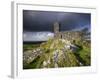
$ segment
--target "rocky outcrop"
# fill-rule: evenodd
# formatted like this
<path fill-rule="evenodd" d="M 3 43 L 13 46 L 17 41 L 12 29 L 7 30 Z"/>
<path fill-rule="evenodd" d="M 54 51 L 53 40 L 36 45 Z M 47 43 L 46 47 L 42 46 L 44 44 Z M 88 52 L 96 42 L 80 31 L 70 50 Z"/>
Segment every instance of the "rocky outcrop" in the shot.
<path fill-rule="evenodd" d="M 24 52 L 23 55 L 23 61 L 24 65 L 28 64 L 34 60 L 36 57 L 37 59 L 37 56 L 41 55 L 43 53 L 41 49 L 39 48 L 31 50 L 29 50 Z"/>

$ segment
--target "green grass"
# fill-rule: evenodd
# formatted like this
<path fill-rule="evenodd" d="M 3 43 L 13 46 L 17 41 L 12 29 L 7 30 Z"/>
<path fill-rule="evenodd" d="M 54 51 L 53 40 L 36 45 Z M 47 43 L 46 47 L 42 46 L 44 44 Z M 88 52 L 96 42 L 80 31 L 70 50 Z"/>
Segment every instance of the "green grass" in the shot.
<path fill-rule="evenodd" d="M 23 51 L 25 51 L 35 49 L 39 47 L 41 45 L 39 44 L 34 44 L 30 43 L 32 44 L 23 44 Z"/>
<path fill-rule="evenodd" d="M 71 52 L 73 51 L 68 50 L 64 53 L 66 56 L 66 58 L 61 57 L 63 56 L 62 54 L 58 61 L 58 66 L 61 67 L 68 67 L 83 66 L 90 66 L 91 64 L 91 45 L 89 44 L 92 44 L 86 41 L 76 40 L 72 43 L 75 45 L 79 47 L 77 51 L 75 52 Z M 42 49 L 43 50 L 43 54 L 39 56 L 29 64 L 25 66 L 24 65 L 24 69 L 30 69 L 43 68 L 43 61 L 47 61 L 50 57 L 50 62 L 52 62 L 45 67 L 50 68 L 54 68 L 53 56 L 54 51 L 59 50 L 59 53 L 61 53 L 61 49 L 64 47 L 64 43 L 60 42 L 62 41 L 58 39 L 53 40 L 55 39 L 49 39 L 48 41 L 41 44 L 25 44 L 23 48 L 24 48 L 24 51 L 38 48 L 38 47 Z M 80 61 L 81 63 L 84 65 L 80 65 Z"/>
<path fill-rule="evenodd" d="M 80 46 L 76 53 L 75 54 L 78 60 L 82 63 L 83 63 L 83 66 L 90 66 L 91 64 L 91 46 L 90 48 L 91 44 L 90 43 L 86 41 L 87 42 L 77 42 L 76 45 Z"/>

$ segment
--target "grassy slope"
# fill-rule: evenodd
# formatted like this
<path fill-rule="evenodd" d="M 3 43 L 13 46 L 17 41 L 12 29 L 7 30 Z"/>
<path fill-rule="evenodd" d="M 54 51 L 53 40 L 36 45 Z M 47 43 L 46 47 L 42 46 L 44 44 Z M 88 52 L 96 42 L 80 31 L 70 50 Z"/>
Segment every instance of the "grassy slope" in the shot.
<path fill-rule="evenodd" d="M 58 66 L 61 67 L 68 67 L 81 66 L 81 65 L 80 66 L 80 61 L 83 65 L 82 66 L 87 66 L 91 65 L 90 64 L 91 57 L 89 56 L 91 56 L 90 51 L 90 43 L 86 42 L 82 42 L 77 40 L 72 44 L 78 45 L 77 46 L 80 48 L 74 53 L 69 50 L 68 50 L 65 52 L 66 58 L 64 58 L 60 57 L 58 61 Z M 55 50 L 59 50 L 59 53 L 61 53 L 61 49 L 64 47 L 64 43 L 63 43 L 59 40 L 58 39 L 54 40 L 55 39 L 49 39 L 48 41 L 39 45 L 32 45 L 34 44 L 28 45 L 24 45 L 24 49 L 26 50 L 35 48 L 39 47 L 43 49 L 43 54 L 37 58 L 32 62 L 28 65 L 23 68 L 29 69 L 36 68 L 41 68 L 43 67 L 42 63 L 43 65 L 43 61 L 47 61 L 49 58 L 51 63 L 46 66 L 48 68 L 53 68 L 54 66 L 54 62 L 52 58 L 53 57 L 53 53 Z"/>

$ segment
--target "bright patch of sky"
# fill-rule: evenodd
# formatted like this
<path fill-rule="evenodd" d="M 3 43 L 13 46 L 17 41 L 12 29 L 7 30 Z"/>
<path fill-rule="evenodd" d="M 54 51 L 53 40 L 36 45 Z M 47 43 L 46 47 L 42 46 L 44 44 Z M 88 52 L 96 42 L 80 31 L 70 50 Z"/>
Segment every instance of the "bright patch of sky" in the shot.
<path fill-rule="evenodd" d="M 23 40 L 26 41 L 35 41 L 33 42 L 38 41 L 47 41 L 49 39 L 54 37 L 54 33 L 50 32 L 24 32 L 23 35 Z"/>

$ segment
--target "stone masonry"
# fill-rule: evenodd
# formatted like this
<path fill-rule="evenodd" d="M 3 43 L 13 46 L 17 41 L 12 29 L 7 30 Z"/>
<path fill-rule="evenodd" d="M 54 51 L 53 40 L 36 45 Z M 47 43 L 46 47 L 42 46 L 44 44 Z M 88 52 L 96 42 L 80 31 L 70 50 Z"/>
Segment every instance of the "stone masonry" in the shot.
<path fill-rule="evenodd" d="M 58 22 L 55 22 L 54 25 L 54 35 L 55 33 L 54 38 L 56 38 L 60 39 L 58 38 L 62 39 L 73 40 L 77 39 L 81 39 L 81 36 L 82 32 L 78 31 L 60 31 L 59 28 L 60 27 Z"/>

